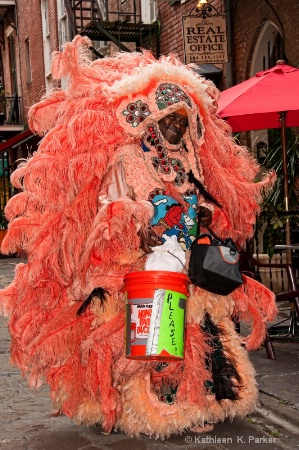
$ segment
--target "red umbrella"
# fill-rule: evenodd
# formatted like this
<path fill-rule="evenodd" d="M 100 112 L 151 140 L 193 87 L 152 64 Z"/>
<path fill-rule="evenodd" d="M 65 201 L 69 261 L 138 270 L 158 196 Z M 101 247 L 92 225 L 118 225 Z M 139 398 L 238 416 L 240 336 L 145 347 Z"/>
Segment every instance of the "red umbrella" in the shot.
<path fill-rule="evenodd" d="M 278 61 L 276 66 L 264 71 L 258 73 L 253 77 L 222 92 L 218 104 L 218 115 L 222 118 L 227 120 L 235 132 L 273 128 L 281 128 L 282 151 L 284 182 L 284 188 L 285 210 L 289 212 L 288 200 L 289 196 L 288 185 L 287 167 L 286 140 L 285 127 L 299 126 L 299 69 L 287 65 L 282 61 Z M 287 243 L 290 241 L 289 230 L 288 226 L 287 237 Z"/>
<path fill-rule="evenodd" d="M 253 77 L 222 92 L 220 96 L 218 111 L 218 115 L 223 118 L 227 119 L 234 131 L 243 131 L 274 128 L 280 128 L 280 112 L 287 112 L 285 123 L 286 127 L 299 126 L 299 69 L 284 64 L 278 64 L 267 71 L 259 72 Z"/>

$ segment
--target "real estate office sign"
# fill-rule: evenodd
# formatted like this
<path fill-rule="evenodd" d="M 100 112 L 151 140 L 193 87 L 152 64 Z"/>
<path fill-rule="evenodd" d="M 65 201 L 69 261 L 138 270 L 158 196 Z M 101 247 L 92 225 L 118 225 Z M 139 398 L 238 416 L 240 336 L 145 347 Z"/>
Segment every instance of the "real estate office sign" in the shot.
<path fill-rule="evenodd" d="M 200 9 L 198 14 L 194 15 L 191 14 L 194 8 L 190 12 L 188 16 L 182 16 L 183 26 L 184 45 L 185 61 L 186 64 L 193 63 L 201 64 L 214 63 L 223 63 L 228 62 L 227 51 L 226 22 L 225 15 L 221 15 L 210 5 L 201 9 Z M 217 14 L 212 14 L 214 9 Z"/>

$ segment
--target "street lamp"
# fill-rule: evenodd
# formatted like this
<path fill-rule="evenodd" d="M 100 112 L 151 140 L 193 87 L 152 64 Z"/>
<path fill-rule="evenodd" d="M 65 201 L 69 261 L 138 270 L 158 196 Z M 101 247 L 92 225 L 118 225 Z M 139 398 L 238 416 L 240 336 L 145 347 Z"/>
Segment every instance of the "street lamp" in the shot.
<path fill-rule="evenodd" d="M 207 0 L 200 0 L 197 5 L 196 8 L 199 8 L 203 5 L 208 3 Z"/>

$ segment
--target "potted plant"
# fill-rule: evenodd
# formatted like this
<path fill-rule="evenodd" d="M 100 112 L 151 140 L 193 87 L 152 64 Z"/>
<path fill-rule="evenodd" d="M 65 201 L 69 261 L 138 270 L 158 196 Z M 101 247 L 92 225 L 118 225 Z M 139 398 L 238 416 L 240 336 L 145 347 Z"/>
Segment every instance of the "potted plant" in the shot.
<path fill-rule="evenodd" d="M 266 156 L 263 164 L 266 169 L 271 169 L 275 170 L 277 176 L 277 180 L 273 189 L 270 193 L 264 200 L 262 207 L 262 212 L 257 223 L 258 227 L 263 233 L 263 251 L 272 257 L 274 253 L 274 246 L 278 243 L 285 244 L 285 225 L 288 220 L 293 230 L 293 236 L 299 220 L 299 181 L 298 177 L 299 159 L 299 136 L 295 134 L 292 129 L 287 129 L 287 137 L 286 141 L 287 149 L 287 163 L 289 194 L 289 214 L 285 211 L 284 202 L 282 149 L 279 130 L 269 130 L 269 148 L 266 152 Z"/>

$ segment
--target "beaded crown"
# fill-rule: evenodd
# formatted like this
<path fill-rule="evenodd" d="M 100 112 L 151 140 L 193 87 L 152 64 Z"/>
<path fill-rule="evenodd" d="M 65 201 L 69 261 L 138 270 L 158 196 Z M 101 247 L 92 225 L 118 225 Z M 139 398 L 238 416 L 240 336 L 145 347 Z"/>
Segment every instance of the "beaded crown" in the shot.
<path fill-rule="evenodd" d="M 119 97 L 120 103 L 116 110 L 117 119 L 122 128 L 131 136 L 142 136 L 150 123 L 156 124 L 160 119 L 173 112 L 180 109 L 185 110 L 188 117 L 189 128 L 182 139 L 187 142 L 191 138 L 193 145 L 200 146 L 204 142 L 205 122 L 207 115 L 216 111 L 216 89 L 212 83 L 197 75 L 191 68 L 180 63 L 173 55 L 172 57 L 163 57 L 158 60 L 153 59 L 151 63 L 144 67 L 140 67 L 131 75 L 127 75 L 110 87 L 110 95 L 115 100 Z"/>

